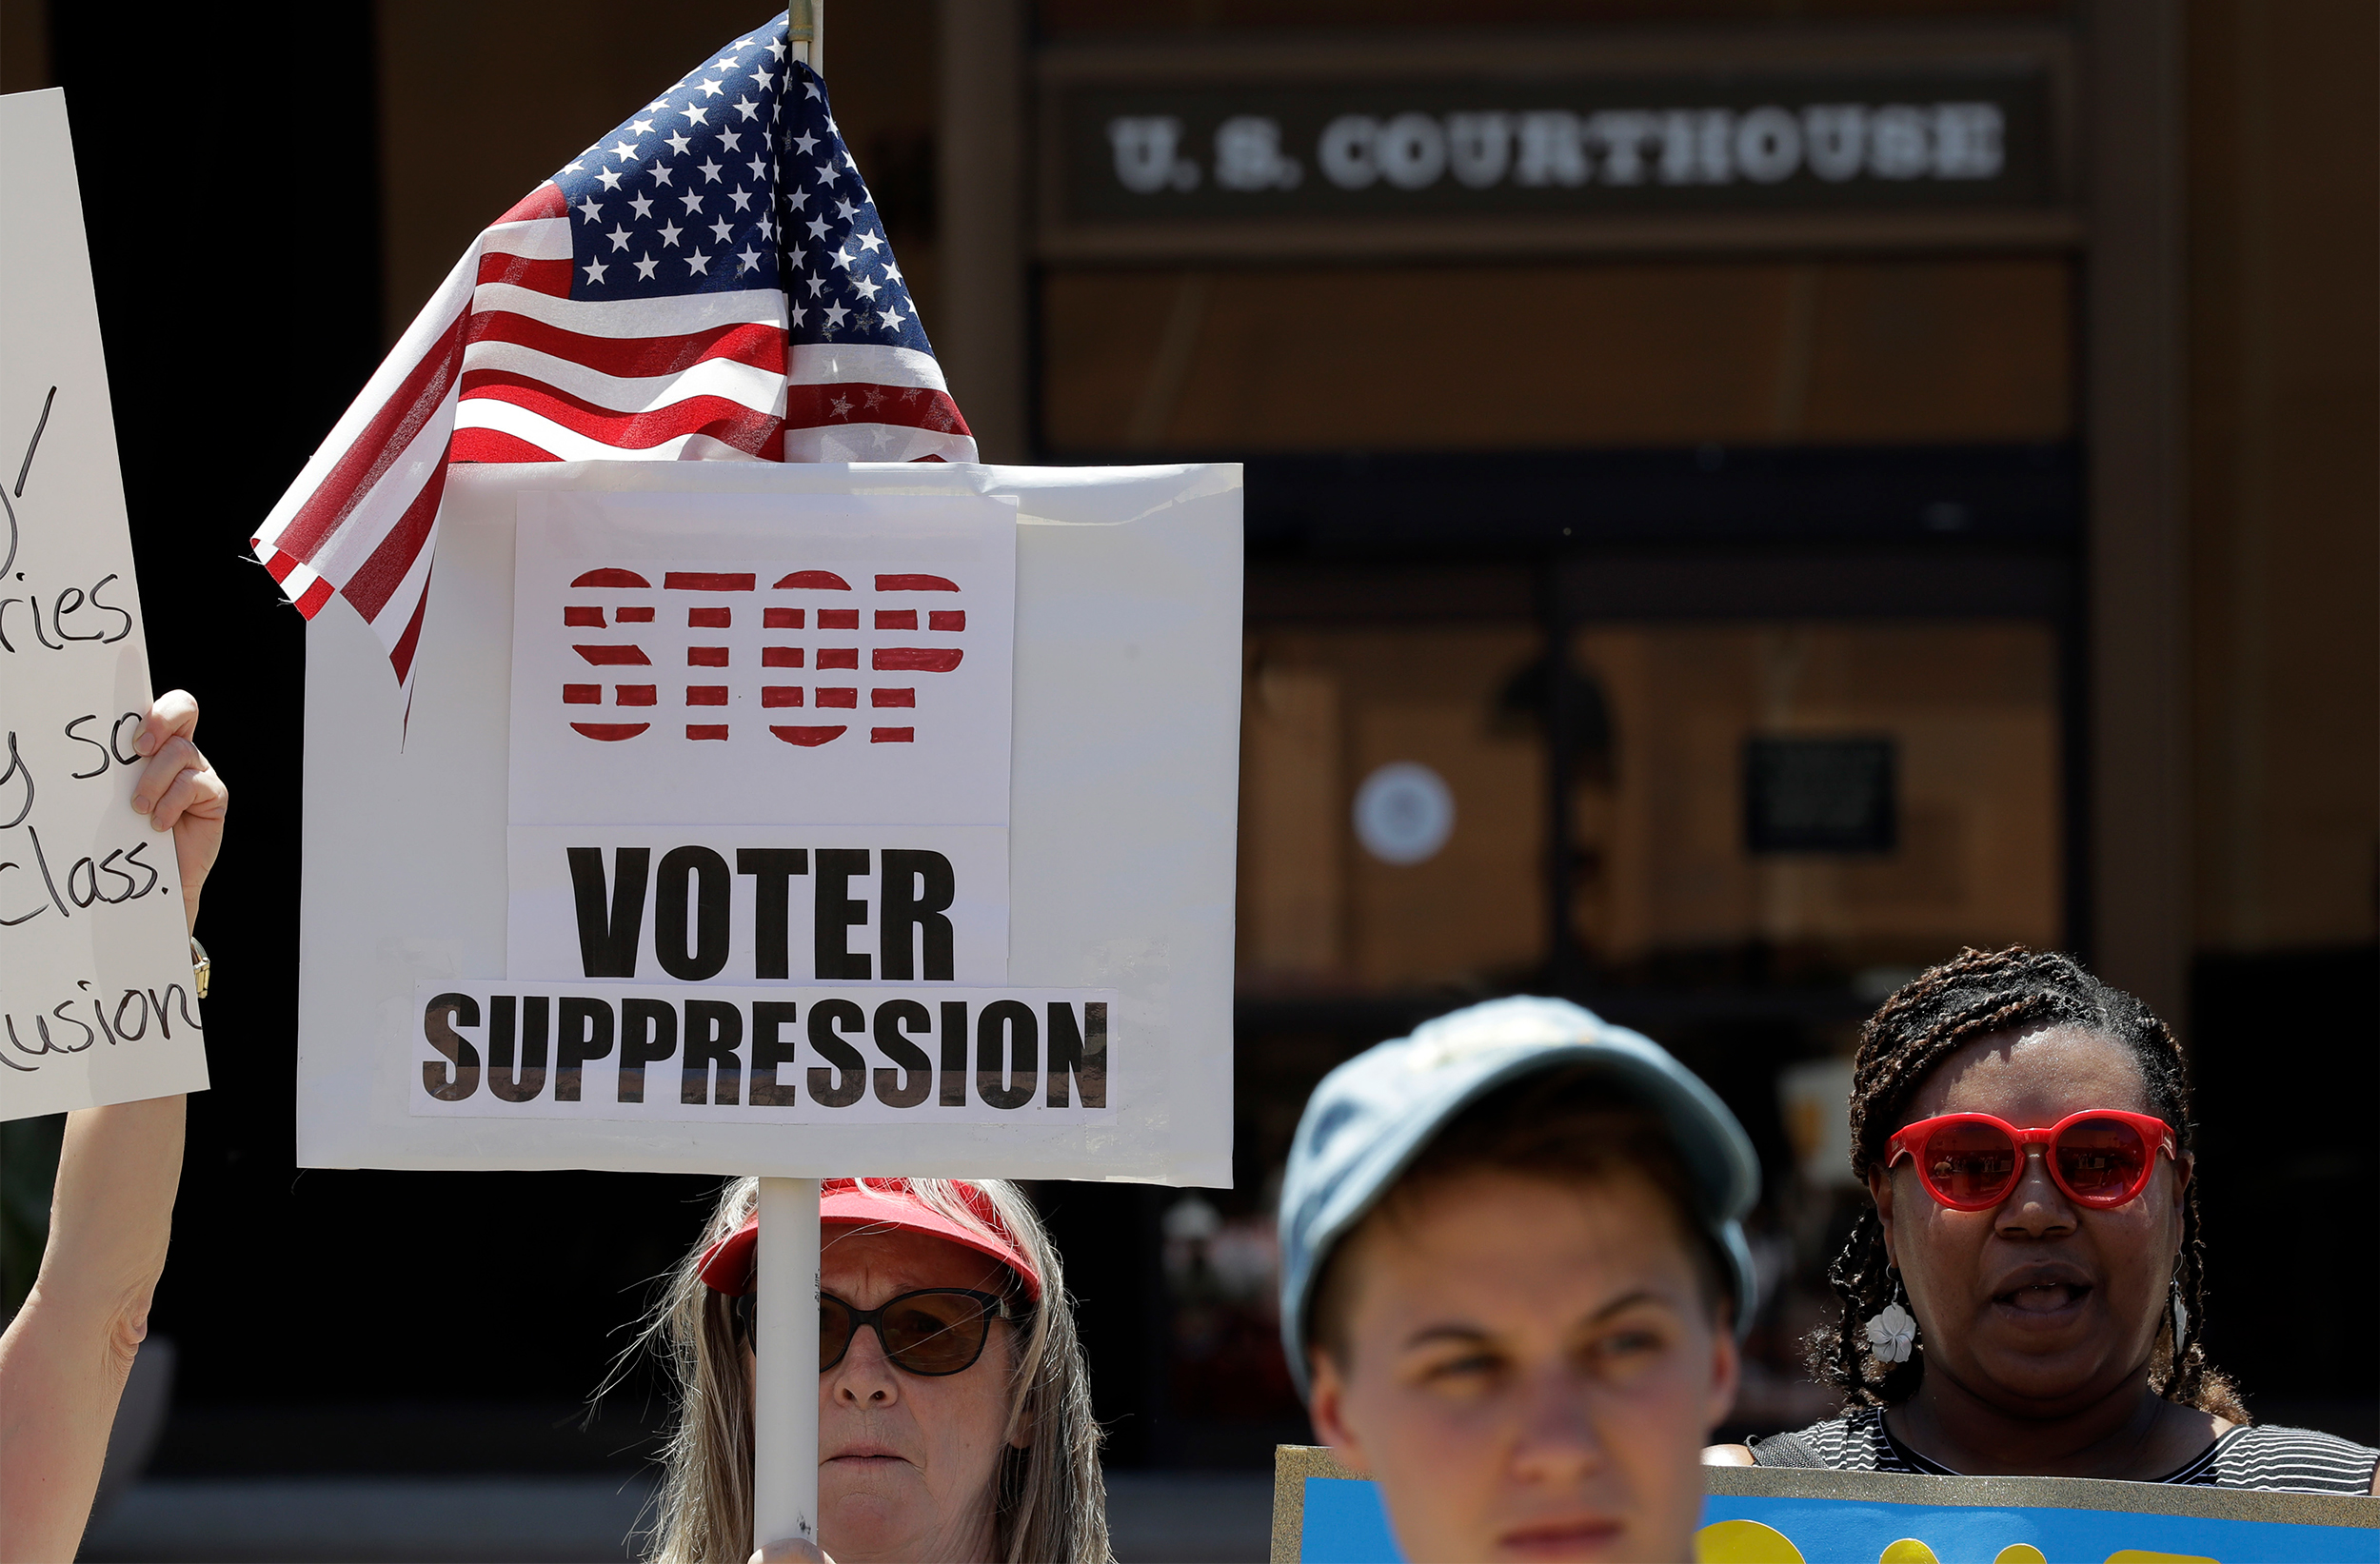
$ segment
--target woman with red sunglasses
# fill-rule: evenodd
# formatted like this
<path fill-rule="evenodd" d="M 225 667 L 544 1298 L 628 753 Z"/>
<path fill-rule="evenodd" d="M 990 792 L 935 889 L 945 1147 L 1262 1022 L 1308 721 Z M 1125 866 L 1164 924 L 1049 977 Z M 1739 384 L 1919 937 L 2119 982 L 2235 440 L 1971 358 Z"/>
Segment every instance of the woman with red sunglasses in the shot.
<path fill-rule="evenodd" d="M 2380 1492 L 2380 1451 L 2315 1431 L 2253 1425 L 2232 1385 L 2208 1363 L 2203 1345 L 2203 1265 L 2185 1062 L 2172 1031 L 2134 999 L 2102 983 L 2067 956 L 2012 950 L 1964 953 L 1895 992 L 1862 1030 L 1850 1111 L 1854 1163 L 1873 1198 L 1830 1273 L 1846 1313 L 1813 1336 L 1813 1369 L 1845 1395 L 1844 1415 L 1799 1431 L 1707 1452 L 1711 1462 L 1935 1474 L 2073 1476 L 2354 1495 Z"/>

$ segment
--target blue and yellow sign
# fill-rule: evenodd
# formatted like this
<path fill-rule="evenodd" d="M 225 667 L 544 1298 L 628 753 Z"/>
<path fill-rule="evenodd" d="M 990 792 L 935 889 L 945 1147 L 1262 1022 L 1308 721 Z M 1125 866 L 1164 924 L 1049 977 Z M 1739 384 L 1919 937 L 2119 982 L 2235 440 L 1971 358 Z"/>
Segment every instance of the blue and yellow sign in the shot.
<path fill-rule="evenodd" d="M 2380 1501 L 2355 1497 L 2276 1494 L 2054 1478 L 1973 1478 L 1744 1468 L 1712 1468 L 1697 1553 L 1702 1564 L 2373 1564 L 2380 1559 Z M 1277 1564 L 1393 1564 L 1400 1559 L 1376 1486 L 1338 1468 L 1323 1449 L 1283 1446 L 1278 1450 L 1273 1558 Z"/>

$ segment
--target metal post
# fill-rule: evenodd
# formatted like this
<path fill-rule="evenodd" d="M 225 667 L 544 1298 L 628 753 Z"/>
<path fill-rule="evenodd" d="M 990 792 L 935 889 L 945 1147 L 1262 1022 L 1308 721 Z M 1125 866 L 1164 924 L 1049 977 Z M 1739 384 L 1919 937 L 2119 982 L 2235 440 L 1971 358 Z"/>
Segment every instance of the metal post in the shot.
<path fill-rule="evenodd" d="M 818 1179 L 764 1178 L 759 1180 L 759 1241 L 756 1261 L 756 1316 L 754 1538 L 756 1548 L 793 1538 L 818 1543 L 818 1296 L 821 1237 L 821 1185 Z"/>
<path fill-rule="evenodd" d="M 823 0 L 790 0 L 788 7 L 788 42 L 792 57 L 807 64 L 814 72 L 823 76 Z"/>

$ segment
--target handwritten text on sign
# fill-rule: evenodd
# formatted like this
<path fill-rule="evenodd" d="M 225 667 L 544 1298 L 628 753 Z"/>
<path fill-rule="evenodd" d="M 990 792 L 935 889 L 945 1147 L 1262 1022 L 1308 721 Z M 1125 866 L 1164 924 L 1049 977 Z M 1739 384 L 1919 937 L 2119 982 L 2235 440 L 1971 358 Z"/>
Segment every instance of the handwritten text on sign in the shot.
<path fill-rule="evenodd" d="M 510 820 L 515 826 L 576 824 L 1007 825 L 1015 564 L 1015 506 L 977 496 L 809 496 L 613 494 L 582 492 L 523 495 L 516 550 Z"/>
<path fill-rule="evenodd" d="M 0 98 L 0 141 L 12 154 L 0 168 L 0 273 L 10 280 L 0 298 L 0 1119 L 201 1089 L 207 1079 L 173 845 L 129 807 L 144 759 L 131 748 L 150 702 L 147 657 L 62 93 L 41 92 Z"/>
<path fill-rule="evenodd" d="M 883 986 L 664 987 L 596 983 L 425 982 L 417 986 L 416 1079 L 408 1085 L 409 1111 L 416 1115 L 730 1122 L 1114 1122 L 1114 991 Z"/>

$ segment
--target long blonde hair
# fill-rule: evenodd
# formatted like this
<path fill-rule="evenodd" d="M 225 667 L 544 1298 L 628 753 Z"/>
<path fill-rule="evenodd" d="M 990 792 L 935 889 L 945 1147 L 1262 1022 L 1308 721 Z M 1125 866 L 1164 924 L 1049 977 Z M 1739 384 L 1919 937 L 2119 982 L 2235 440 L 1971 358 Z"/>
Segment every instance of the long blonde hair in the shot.
<path fill-rule="evenodd" d="M 730 1298 L 706 1287 L 697 1269 L 704 1249 L 743 1227 L 757 1208 L 758 1180 L 748 1178 L 728 1182 L 701 1238 L 678 1267 L 629 1355 L 648 1347 L 665 1362 L 674 1382 L 678 1422 L 664 1454 L 648 1564 L 744 1564 L 754 1549 L 751 1527 L 754 1462 L 753 1385 L 749 1359 L 735 1328 Z M 995 1483 L 995 1556 L 1008 1564 L 1111 1564 L 1100 1454 L 1101 1432 L 1094 1417 L 1086 1373 L 1059 1257 L 1031 1204 L 1006 1180 L 972 1180 L 966 1185 L 989 1202 L 1009 1240 L 1021 1247 L 1042 1279 L 1042 1297 L 1012 1358 L 1010 1414 L 1003 1438 L 1027 1437 L 1024 1449 L 1007 1448 Z M 964 1198 L 956 1180 L 860 1180 L 905 1186 L 923 1205 L 968 1230 L 1001 1240 Z"/>

